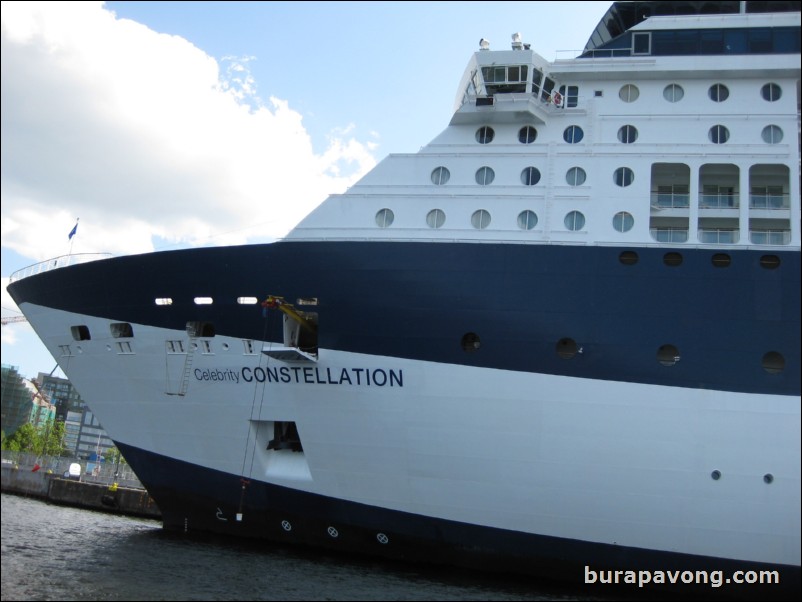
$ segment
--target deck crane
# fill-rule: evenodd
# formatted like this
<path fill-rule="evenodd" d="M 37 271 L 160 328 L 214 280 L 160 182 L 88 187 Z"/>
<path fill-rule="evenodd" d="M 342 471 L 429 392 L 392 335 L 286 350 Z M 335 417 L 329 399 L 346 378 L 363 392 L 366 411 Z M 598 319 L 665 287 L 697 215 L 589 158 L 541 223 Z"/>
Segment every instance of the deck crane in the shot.
<path fill-rule="evenodd" d="M 265 310 L 269 308 L 278 309 L 297 322 L 306 329 L 314 333 L 317 333 L 317 325 L 309 320 L 296 310 L 292 304 L 286 302 L 283 297 L 270 295 L 261 304 Z"/>
<path fill-rule="evenodd" d="M 276 348 L 270 345 L 262 352 L 271 357 L 284 361 L 317 361 L 318 339 L 317 314 L 302 312 L 295 309 L 294 305 L 285 301 L 284 297 L 271 295 L 262 302 L 263 312 L 266 317 L 268 309 L 277 309 L 285 314 L 283 333 L 283 347 Z"/>

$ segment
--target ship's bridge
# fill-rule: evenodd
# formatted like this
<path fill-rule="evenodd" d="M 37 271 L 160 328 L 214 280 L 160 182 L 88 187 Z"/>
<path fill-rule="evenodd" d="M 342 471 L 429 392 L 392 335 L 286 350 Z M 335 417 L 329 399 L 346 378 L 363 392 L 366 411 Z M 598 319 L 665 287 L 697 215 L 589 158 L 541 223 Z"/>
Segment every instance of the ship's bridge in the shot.
<path fill-rule="evenodd" d="M 535 123 L 545 124 L 550 116 L 564 108 L 577 106 L 577 95 L 569 88 L 562 86 L 548 75 L 549 62 L 530 49 L 530 45 L 521 42 L 520 33 L 512 35 L 512 46 L 510 50 L 491 50 L 488 40 L 480 39 L 480 50 L 474 54 L 461 80 L 451 124 L 520 122 L 522 114 Z"/>

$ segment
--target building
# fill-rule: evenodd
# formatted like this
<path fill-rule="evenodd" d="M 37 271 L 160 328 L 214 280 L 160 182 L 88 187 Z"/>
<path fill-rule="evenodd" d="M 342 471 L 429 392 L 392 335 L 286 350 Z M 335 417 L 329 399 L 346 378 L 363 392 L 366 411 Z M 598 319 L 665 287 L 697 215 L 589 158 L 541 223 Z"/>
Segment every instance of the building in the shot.
<path fill-rule="evenodd" d="M 50 400 L 46 393 L 44 393 L 36 382 L 25 379 L 24 384 L 26 388 L 30 393 L 31 405 L 30 413 L 28 422 L 32 424 L 37 429 L 52 424 L 56 418 L 56 406 Z"/>
<path fill-rule="evenodd" d="M 93 413 L 86 405 L 79 393 L 67 379 L 40 372 L 37 378 L 43 392 L 49 395 L 56 408 L 58 419 L 65 421 L 65 434 L 64 443 L 65 449 L 80 458 L 85 459 L 94 453 L 104 457 L 106 451 L 114 445 Z"/>
<path fill-rule="evenodd" d="M 18 373 L 18 368 L 7 364 L 2 364 L 2 394 L 0 425 L 5 436 L 10 436 L 21 426 L 29 421 L 31 413 L 31 392 L 25 384 L 25 379 Z"/>

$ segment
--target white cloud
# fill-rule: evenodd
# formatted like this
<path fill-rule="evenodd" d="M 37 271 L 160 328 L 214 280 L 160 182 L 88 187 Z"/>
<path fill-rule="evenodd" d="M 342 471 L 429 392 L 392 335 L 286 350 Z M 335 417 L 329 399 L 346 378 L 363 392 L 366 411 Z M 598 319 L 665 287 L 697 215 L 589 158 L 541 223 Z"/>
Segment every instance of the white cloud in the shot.
<path fill-rule="evenodd" d="M 2 5 L 2 245 L 36 261 L 69 252 L 68 233 L 79 217 L 81 223 L 71 252 L 137 253 L 152 250 L 153 238 L 190 244 L 229 244 L 280 237 L 330 193 L 341 192 L 374 165 L 373 144 L 357 141 L 346 129 L 333 134 L 328 149 L 316 155 L 300 114 L 285 100 L 272 98 L 263 103 L 255 95 L 256 84 L 248 71 L 249 56 L 222 66 L 181 37 L 160 34 L 130 20 L 118 19 L 99 2 L 12 3 Z"/>

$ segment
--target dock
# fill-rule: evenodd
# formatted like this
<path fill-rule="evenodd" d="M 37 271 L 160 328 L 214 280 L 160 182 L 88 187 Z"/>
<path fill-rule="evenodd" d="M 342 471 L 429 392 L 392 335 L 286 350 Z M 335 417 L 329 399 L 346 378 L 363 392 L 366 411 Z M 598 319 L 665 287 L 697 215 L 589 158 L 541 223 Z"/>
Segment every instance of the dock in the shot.
<path fill-rule="evenodd" d="M 39 499 L 50 503 L 119 514 L 159 520 L 162 516 L 159 508 L 144 488 L 121 486 L 117 483 L 98 483 L 68 478 L 50 471 L 34 470 L 30 467 L 24 468 L 18 465 L 3 463 L 0 475 L 1 492 Z"/>

